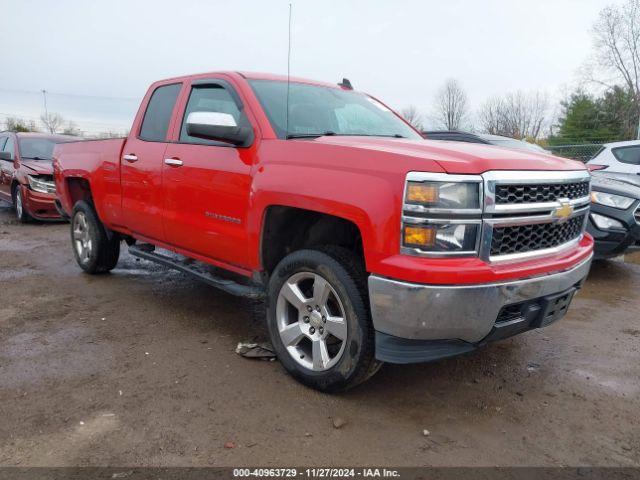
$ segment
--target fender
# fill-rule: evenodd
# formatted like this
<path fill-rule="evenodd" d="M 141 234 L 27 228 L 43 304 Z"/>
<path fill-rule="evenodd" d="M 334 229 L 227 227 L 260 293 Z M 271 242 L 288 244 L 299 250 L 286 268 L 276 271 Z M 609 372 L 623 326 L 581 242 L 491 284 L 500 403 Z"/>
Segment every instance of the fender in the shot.
<path fill-rule="evenodd" d="M 248 255 L 254 268 L 260 269 L 260 241 L 266 209 L 275 205 L 299 208 L 339 217 L 354 223 L 361 232 L 367 269 L 374 272 L 382 259 L 399 252 L 401 204 L 406 173 L 415 167 L 415 159 L 403 159 L 385 152 L 363 152 L 359 150 L 309 141 L 285 140 L 264 140 L 259 157 L 266 159 L 264 163 L 260 163 L 254 171 L 247 222 L 249 236 Z M 436 162 L 424 161 L 423 167 L 435 171 L 442 171 Z"/>

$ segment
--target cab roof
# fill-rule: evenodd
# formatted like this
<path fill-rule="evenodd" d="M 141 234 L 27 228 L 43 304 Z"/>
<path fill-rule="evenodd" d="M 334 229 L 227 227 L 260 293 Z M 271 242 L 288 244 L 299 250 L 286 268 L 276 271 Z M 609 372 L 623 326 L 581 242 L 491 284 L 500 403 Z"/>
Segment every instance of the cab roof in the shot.
<path fill-rule="evenodd" d="M 287 80 L 287 76 L 261 72 L 229 71 L 216 71 L 167 78 L 154 83 L 165 83 L 171 81 L 182 81 L 192 79 L 206 78 L 212 75 L 226 75 L 236 77 L 240 77 L 247 80 L 266 80 L 286 82 Z M 291 76 L 290 81 L 294 83 L 300 83 L 340 89 L 342 88 L 336 83 L 323 82 L 309 79 Z"/>

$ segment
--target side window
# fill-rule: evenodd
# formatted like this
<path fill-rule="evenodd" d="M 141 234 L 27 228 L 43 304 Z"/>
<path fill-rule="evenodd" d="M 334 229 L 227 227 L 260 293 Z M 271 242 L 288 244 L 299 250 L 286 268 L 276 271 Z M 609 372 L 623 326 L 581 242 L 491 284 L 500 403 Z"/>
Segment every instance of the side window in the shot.
<path fill-rule="evenodd" d="M 8 137 L 6 143 L 3 148 L 3 151 L 11 153 L 13 158 L 15 159 L 15 149 L 14 140 L 12 137 Z"/>
<path fill-rule="evenodd" d="M 6 143 L 7 137 L 0 137 L 0 151 L 3 151 L 5 143 Z"/>
<path fill-rule="evenodd" d="M 249 126 L 249 123 L 243 111 L 241 111 L 230 93 L 224 87 L 217 85 L 206 85 L 204 86 L 194 86 L 191 91 L 189 99 L 183 116 L 180 134 L 180 142 L 185 143 L 210 144 L 217 145 L 227 145 L 223 143 L 194 137 L 188 135 L 186 129 L 186 121 L 190 113 L 195 112 L 211 112 L 226 113 L 232 115 L 238 126 Z"/>
<path fill-rule="evenodd" d="M 182 84 L 173 84 L 159 87 L 153 92 L 145 113 L 140 132 L 140 138 L 144 140 L 153 141 L 166 141 L 168 127 L 171 119 L 171 115 L 181 88 Z"/>
<path fill-rule="evenodd" d="M 640 165 L 640 145 L 636 146 L 622 147 L 612 149 L 612 153 L 617 160 L 623 163 L 631 164 L 636 165 Z"/>

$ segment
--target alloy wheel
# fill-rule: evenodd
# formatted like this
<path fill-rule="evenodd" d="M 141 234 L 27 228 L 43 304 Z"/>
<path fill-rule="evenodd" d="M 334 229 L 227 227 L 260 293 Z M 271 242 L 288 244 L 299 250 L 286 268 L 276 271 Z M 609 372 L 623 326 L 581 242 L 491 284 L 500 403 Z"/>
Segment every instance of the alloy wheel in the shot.
<path fill-rule="evenodd" d="M 276 319 L 280 338 L 287 351 L 298 364 L 312 371 L 325 371 L 334 366 L 341 358 L 345 349 L 348 330 L 345 309 L 336 291 L 325 278 L 318 274 L 310 272 L 298 272 L 287 279 L 280 289 L 276 305 Z"/>
<path fill-rule="evenodd" d="M 23 208 L 22 197 L 21 193 L 19 189 L 20 187 L 16 190 L 15 202 L 15 206 L 16 216 L 20 221 L 22 219 L 23 213 Z"/>
<path fill-rule="evenodd" d="M 80 262 L 84 264 L 89 262 L 93 246 L 86 215 L 82 212 L 78 212 L 74 217 L 73 224 L 73 234 L 74 246 Z"/>

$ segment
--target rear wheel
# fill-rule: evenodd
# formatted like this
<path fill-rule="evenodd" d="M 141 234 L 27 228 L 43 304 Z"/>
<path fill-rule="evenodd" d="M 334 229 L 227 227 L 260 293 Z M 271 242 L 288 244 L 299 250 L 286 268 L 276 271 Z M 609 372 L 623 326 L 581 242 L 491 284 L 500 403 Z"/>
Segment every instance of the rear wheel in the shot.
<path fill-rule="evenodd" d="M 120 248 L 120 236 L 114 232 L 108 232 L 98 217 L 92 205 L 84 201 L 79 201 L 74 207 L 71 220 L 71 239 L 75 258 L 78 264 L 85 272 L 93 274 L 107 272 L 115 267 L 119 258 Z"/>
<path fill-rule="evenodd" d="M 20 222 L 25 223 L 29 222 L 32 218 L 27 211 L 25 206 L 24 199 L 22 192 L 22 189 L 20 185 L 15 185 L 13 193 L 14 207 L 15 209 L 16 217 Z"/>
<path fill-rule="evenodd" d="M 369 314 L 365 275 L 361 265 L 350 251 L 336 247 L 328 247 L 321 250 L 302 250 L 286 256 L 274 270 L 269 283 L 269 305 L 267 315 L 269 333 L 280 362 L 291 375 L 304 384 L 321 391 L 338 391 L 350 388 L 366 380 L 378 370 L 381 364 L 374 358 L 374 334 Z"/>

